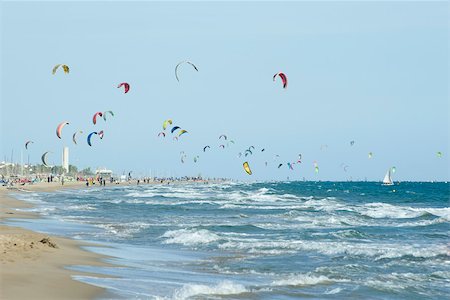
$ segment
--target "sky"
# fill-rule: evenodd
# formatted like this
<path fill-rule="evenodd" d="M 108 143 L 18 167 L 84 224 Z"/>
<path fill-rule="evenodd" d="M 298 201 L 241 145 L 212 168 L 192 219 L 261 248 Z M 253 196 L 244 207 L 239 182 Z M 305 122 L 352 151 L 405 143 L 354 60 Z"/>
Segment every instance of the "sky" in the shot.
<path fill-rule="evenodd" d="M 198 175 L 246 180 L 361 180 L 381 180 L 388 169 L 395 166 L 394 180 L 449 180 L 449 2 L 127 2 L 1 2 L 1 43 L 0 160 L 28 161 L 39 164 L 42 153 L 49 151 L 48 159 L 51 164 L 61 164 L 62 147 L 69 146 L 71 163 L 80 167 L 106 167 L 118 174 L 131 171 L 137 176 L 153 175 L 168 176 Z M 169 131 L 165 138 L 157 137 L 166 118 L 189 132 L 174 141 Z M 92 117 L 95 112 L 113 110 L 116 116 L 92 124 Z M 103 140 L 94 137 L 92 148 L 85 143 L 88 132 L 105 131 Z M 179 68 L 180 83 L 176 80 L 174 70 L 177 63 L 186 60 L 193 62 L 199 71 L 185 64 Z M 68 64 L 71 74 L 50 73 L 56 64 Z M 281 71 L 287 75 L 289 84 L 284 90 L 278 77 L 274 83 L 272 76 Z M 62 139 L 56 138 L 55 127 L 64 120 L 70 123 L 63 130 Z M 117 88 L 119 82 L 128 82 L 131 87 L 128 94 Z M 254 175 L 248 176 L 241 166 L 244 161 L 249 162 Z M 222 149 L 221 133 L 235 142 Z M 252 145 L 256 148 L 253 155 L 237 157 Z M 300 153 L 303 159 L 290 171 L 285 163 L 297 161 Z M 72 141 L 72 133 L 83 129 L 76 146 Z M 185 164 L 180 161 L 180 151 L 186 152 Z M 26 151 L 23 144 L 29 140 L 34 142 Z M 319 174 L 314 173 L 314 161 L 319 165 Z M 207 145 L 212 147 L 204 153 L 202 148 Z M 440 159 L 436 154 L 439 150 L 444 154 Z M 199 155 L 197 164 L 192 158 Z"/>

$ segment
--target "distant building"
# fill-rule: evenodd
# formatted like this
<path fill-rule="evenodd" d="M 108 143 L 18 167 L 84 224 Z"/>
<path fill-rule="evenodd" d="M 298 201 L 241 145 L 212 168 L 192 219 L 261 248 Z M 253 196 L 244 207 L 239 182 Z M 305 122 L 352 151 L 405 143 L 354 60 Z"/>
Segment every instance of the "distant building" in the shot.
<path fill-rule="evenodd" d="M 68 174 L 69 170 L 69 149 L 68 147 L 64 147 L 63 149 L 62 158 L 62 167 Z"/>
<path fill-rule="evenodd" d="M 105 168 L 101 168 L 96 170 L 96 176 L 99 177 L 104 178 L 102 179 L 109 180 L 112 176 L 113 172 L 112 171 Z"/>

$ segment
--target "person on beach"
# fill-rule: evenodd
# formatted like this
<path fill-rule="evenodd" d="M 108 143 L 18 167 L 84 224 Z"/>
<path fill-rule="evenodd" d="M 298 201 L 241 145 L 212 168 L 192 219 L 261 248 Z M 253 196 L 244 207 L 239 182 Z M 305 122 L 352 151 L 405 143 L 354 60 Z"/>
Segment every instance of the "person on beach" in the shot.
<path fill-rule="evenodd" d="M 61 184 L 64 185 L 64 176 L 62 176 L 61 179 Z"/>

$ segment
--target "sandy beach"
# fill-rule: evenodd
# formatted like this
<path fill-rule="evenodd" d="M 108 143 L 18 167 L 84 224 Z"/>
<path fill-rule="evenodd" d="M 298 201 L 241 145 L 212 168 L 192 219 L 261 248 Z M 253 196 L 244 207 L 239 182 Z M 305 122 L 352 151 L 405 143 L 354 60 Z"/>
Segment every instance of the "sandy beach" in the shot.
<path fill-rule="evenodd" d="M 104 289 L 86 284 L 74 280 L 70 277 L 79 273 L 65 269 L 64 266 L 75 265 L 85 265 L 106 266 L 101 261 L 102 256 L 83 250 L 81 246 L 89 245 L 82 242 L 35 232 L 16 227 L 0 225 L 0 249 L 1 253 L 0 260 L 1 267 L 0 276 L 0 299 L 92 299 L 103 293 Z M 63 188 L 83 188 L 83 183 L 73 183 L 67 183 L 63 186 L 59 183 L 42 183 L 17 187 L 17 189 L 6 189 L 6 187 L 0 187 L 0 221 L 4 222 L 6 218 L 35 218 L 39 216 L 29 212 L 17 211 L 17 209 L 31 207 L 32 205 L 10 197 L 9 193 L 36 191 L 45 192 L 51 192 Z"/>

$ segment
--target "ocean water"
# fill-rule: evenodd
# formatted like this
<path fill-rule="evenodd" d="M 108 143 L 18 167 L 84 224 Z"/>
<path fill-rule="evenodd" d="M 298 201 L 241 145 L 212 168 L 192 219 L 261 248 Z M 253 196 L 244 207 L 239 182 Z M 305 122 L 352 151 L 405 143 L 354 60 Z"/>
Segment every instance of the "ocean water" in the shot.
<path fill-rule="evenodd" d="M 118 267 L 105 267 L 71 266 L 73 270 L 92 271 L 114 276 L 114 278 L 102 278 L 91 276 L 73 276 L 77 280 L 107 288 L 109 292 L 105 299 L 395 299 L 448 299 L 450 292 L 450 183 L 403 183 L 393 186 L 383 186 L 374 182 L 266 182 L 261 183 L 186 184 L 168 185 L 115 186 L 82 190 L 67 190 L 55 193 L 33 193 L 16 196 L 36 204 L 32 209 L 41 213 L 45 217 L 37 220 L 12 220 L 15 224 L 45 232 L 64 235 L 73 238 L 104 243 L 107 247 L 89 247 L 90 250 L 111 256 L 109 260 Z"/>

